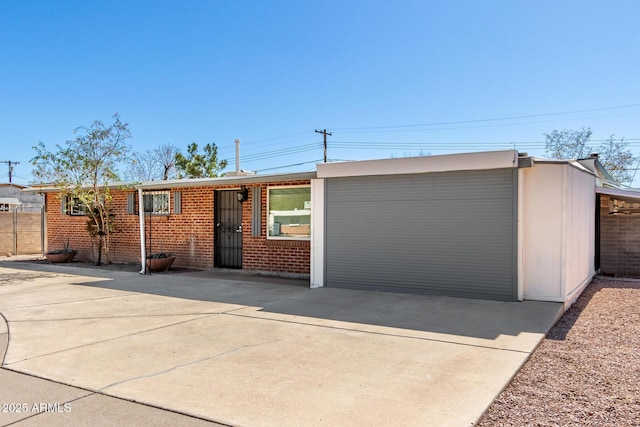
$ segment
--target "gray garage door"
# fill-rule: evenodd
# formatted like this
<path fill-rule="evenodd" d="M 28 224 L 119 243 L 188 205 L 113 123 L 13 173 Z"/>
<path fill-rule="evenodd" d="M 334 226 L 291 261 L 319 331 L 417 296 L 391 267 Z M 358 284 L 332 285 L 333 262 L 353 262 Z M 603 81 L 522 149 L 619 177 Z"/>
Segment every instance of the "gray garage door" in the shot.
<path fill-rule="evenodd" d="M 462 171 L 407 175 L 331 178 L 326 181 L 326 286 L 337 287 L 503 300 L 516 300 L 517 169 L 510 168 L 481 171 Z"/>

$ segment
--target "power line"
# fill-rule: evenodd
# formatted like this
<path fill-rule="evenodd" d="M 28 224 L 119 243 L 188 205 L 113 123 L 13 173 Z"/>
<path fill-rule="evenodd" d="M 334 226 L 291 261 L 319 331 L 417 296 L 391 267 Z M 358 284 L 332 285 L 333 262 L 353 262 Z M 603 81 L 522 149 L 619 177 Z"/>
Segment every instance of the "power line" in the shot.
<path fill-rule="evenodd" d="M 315 160 L 304 162 L 293 164 L 286 165 L 274 167 L 263 169 L 256 170 L 256 172 L 260 172 L 273 170 L 282 169 L 290 167 L 297 166 L 314 163 L 318 163 L 322 160 L 320 159 L 316 160 Z"/>
<path fill-rule="evenodd" d="M 640 106 L 640 104 L 630 104 L 626 105 L 596 108 L 588 109 L 576 110 L 561 112 L 535 114 L 516 116 L 509 116 L 493 118 L 469 120 L 424 123 L 420 124 L 392 125 L 365 127 L 356 127 L 334 128 L 335 130 L 346 131 L 357 131 L 383 129 L 398 129 L 416 127 L 425 127 L 449 125 L 462 124 L 478 123 L 498 121 L 513 120 L 528 118 L 543 117 L 581 113 L 588 112 L 600 111 L 638 107 Z"/>
<path fill-rule="evenodd" d="M 260 148 L 264 149 L 268 149 L 270 147 L 282 147 L 285 143 L 293 141 L 299 142 L 312 138 L 309 136 L 300 136 L 282 140 L 281 140 L 276 143 L 260 144 Z M 254 150 L 245 150 L 247 144 L 243 141 L 242 145 L 243 149 L 243 160 L 247 158 L 251 158 L 253 156 L 258 156 L 271 153 L 274 150 L 264 151 L 260 151 L 256 153 L 252 154 L 244 154 Z M 228 157 L 232 158 L 235 156 L 235 152 L 231 152 L 231 150 L 221 150 L 218 155 L 222 158 Z M 288 148 L 281 148 L 281 150 L 285 150 Z M 308 134 L 308 130 L 304 133 Z"/>
<path fill-rule="evenodd" d="M 273 150 L 266 152 L 245 156 L 243 158 L 243 162 L 248 163 L 254 162 L 260 160 L 277 157 L 282 157 L 294 154 L 297 154 L 308 151 L 317 150 L 321 146 L 320 143 L 309 144 L 300 146 L 285 148 L 278 150 Z"/>

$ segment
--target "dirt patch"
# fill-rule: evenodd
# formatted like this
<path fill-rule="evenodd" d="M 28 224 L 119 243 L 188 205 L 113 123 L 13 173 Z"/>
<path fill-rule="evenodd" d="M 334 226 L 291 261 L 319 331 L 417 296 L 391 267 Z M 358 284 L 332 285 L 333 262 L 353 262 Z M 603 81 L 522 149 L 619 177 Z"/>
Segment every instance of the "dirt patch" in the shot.
<path fill-rule="evenodd" d="M 640 281 L 631 281 L 603 278 L 594 280 L 574 304 L 551 330 L 538 348 L 512 381 L 491 405 L 477 425 L 484 426 L 640 426 Z"/>

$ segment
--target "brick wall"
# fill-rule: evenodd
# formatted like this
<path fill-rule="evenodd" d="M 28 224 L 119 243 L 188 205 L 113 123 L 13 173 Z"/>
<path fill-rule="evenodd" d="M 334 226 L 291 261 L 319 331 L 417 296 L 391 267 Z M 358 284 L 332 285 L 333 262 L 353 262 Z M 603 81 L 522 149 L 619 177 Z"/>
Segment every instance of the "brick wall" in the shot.
<path fill-rule="evenodd" d="M 214 191 L 240 188 L 236 185 L 230 186 L 182 188 L 176 190 L 182 193 L 182 213 L 175 215 L 173 203 L 173 188 L 170 197 L 170 215 L 147 215 L 146 234 L 148 253 L 165 252 L 176 254 L 175 266 L 209 269 L 214 267 Z M 267 225 L 267 184 L 250 184 L 249 189 L 249 199 L 242 204 L 243 230 L 243 270 L 289 273 L 308 275 L 310 271 L 310 241 L 270 240 L 266 239 Z M 71 248 L 78 250 L 76 260 L 95 261 L 96 250 L 86 230 L 87 218 L 83 216 L 70 216 L 62 213 L 58 196 L 50 193 L 46 195 L 47 211 L 46 217 L 48 250 L 61 249 L 68 237 Z M 113 262 L 140 262 L 139 216 L 127 213 L 127 194 L 134 191 L 112 190 L 112 210 L 115 214 L 116 232 L 111 236 L 110 257 Z M 262 186 L 261 236 L 253 237 L 251 231 L 252 187 Z M 274 186 L 293 185 L 308 185 L 310 181 L 293 181 L 274 184 Z"/>
<path fill-rule="evenodd" d="M 261 233 L 260 237 L 253 237 L 251 230 L 251 209 L 253 193 L 250 186 L 249 199 L 244 203 L 243 210 L 243 268 L 248 270 L 310 274 L 310 240 L 267 240 L 267 184 L 261 184 L 261 194 L 262 198 Z M 273 186 L 309 185 L 309 181 L 293 181 L 291 182 L 274 184 Z"/>
<path fill-rule="evenodd" d="M 613 215 L 609 214 L 609 205 L 611 202 L 609 196 L 601 195 L 600 228 L 600 269 L 603 274 L 611 275 L 630 276 L 640 276 L 640 214 L 619 214 Z"/>

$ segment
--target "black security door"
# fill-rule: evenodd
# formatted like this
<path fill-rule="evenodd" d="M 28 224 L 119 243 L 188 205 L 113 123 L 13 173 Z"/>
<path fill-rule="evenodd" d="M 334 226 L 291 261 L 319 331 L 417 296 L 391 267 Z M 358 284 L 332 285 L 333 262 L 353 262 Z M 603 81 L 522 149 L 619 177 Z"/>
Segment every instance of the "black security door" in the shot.
<path fill-rule="evenodd" d="M 242 268 L 242 204 L 238 201 L 237 194 L 238 192 L 234 190 L 228 191 L 215 191 L 215 231 L 214 242 L 215 266 L 223 268 Z"/>

